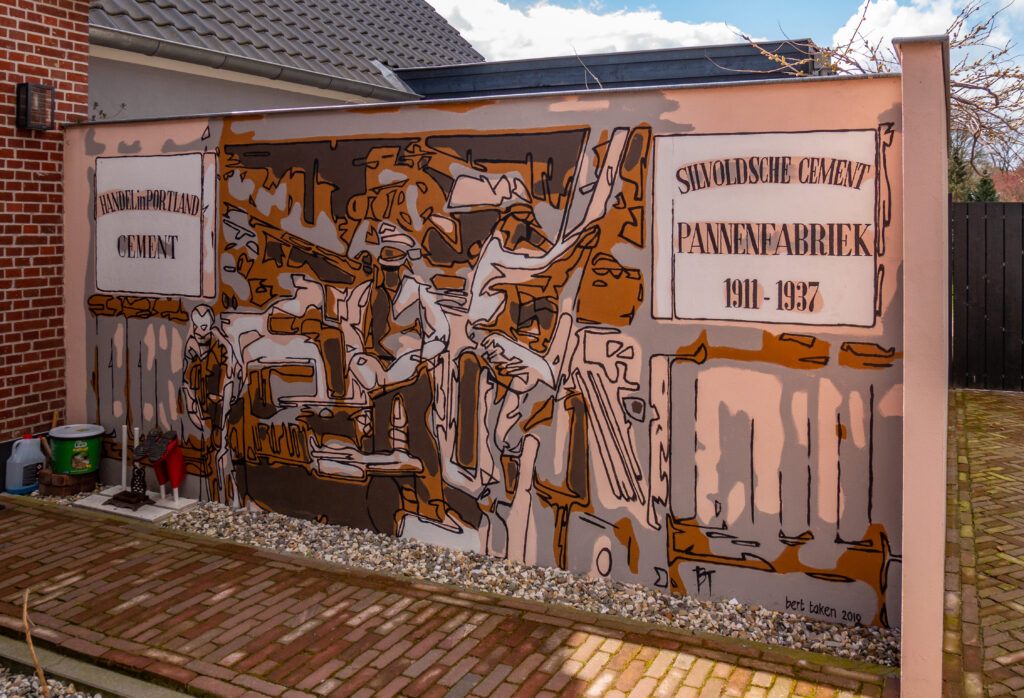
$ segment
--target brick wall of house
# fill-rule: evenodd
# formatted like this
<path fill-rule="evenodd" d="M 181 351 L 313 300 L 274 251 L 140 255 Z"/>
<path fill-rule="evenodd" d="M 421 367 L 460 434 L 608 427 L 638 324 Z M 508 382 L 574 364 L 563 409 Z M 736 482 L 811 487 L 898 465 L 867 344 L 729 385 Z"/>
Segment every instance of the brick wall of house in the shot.
<path fill-rule="evenodd" d="M 57 124 L 86 119 L 88 115 L 88 0 L 0 0 L 0 440 L 47 429 L 54 409 L 63 416 L 64 405 L 62 167 L 62 130 L 30 131 L 15 127 L 16 83 L 32 82 L 55 86 Z"/>

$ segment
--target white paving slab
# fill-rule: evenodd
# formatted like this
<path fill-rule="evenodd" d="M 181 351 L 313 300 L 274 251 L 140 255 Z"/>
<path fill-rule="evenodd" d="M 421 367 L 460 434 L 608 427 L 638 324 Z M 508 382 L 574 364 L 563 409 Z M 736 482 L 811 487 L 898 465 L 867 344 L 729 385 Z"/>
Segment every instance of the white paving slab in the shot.
<path fill-rule="evenodd" d="M 174 499 L 173 494 L 168 494 L 165 498 L 160 498 L 158 493 L 150 492 L 149 496 L 154 499 L 156 506 L 178 512 L 186 511 L 193 508 L 198 505 L 198 500 L 179 496 L 177 500 Z"/>
<path fill-rule="evenodd" d="M 112 490 L 114 495 L 121 489 L 118 487 L 105 490 L 99 494 L 95 494 L 74 501 L 73 506 L 109 513 L 131 519 L 157 523 L 162 522 L 176 513 L 174 510 L 149 504 L 145 504 L 134 510 L 126 507 L 115 506 L 110 501 L 111 494 L 104 494 Z M 158 493 L 149 493 L 151 500 L 154 494 L 158 497 Z"/>
<path fill-rule="evenodd" d="M 180 512 L 186 511 L 198 505 L 199 501 L 195 499 L 179 496 L 177 500 L 174 499 L 173 493 L 169 492 L 162 498 L 159 491 L 147 491 L 147 496 L 154 501 L 154 506 Z M 99 494 L 109 498 L 125 489 L 120 486 L 111 486 L 100 491 Z"/>

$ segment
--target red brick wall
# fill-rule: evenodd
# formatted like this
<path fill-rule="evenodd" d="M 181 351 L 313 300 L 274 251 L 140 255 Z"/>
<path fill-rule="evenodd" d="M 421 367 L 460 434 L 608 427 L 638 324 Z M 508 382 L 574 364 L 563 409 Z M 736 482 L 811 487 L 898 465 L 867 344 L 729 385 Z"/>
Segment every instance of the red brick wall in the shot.
<path fill-rule="evenodd" d="M 88 117 L 88 0 L 0 0 L 0 440 L 48 429 L 53 410 L 64 411 L 62 168 L 62 130 L 32 131 L 15 128 L 16 83 L 33 82 L 55 86 L 56 124 L 82 120 Z"/>

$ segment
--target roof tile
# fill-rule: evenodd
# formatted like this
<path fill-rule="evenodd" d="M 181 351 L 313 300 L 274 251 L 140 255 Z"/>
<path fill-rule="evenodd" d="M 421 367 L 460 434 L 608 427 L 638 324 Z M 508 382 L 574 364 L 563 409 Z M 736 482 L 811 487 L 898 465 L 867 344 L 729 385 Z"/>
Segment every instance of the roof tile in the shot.
<path fill-rule="evenodd" d="M 424 0 L 220 0 L 93 0 L 90 9 L 90 24 L 207 49 L 390 88 L 387 78 L 371 63 L 373 59 L 393 68 L 481 62 L 484 58 Z"/>

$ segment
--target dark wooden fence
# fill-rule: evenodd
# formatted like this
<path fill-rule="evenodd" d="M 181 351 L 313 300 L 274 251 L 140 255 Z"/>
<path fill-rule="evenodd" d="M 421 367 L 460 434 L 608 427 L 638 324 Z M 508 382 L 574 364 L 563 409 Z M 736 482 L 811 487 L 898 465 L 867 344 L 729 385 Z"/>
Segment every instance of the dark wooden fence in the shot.
<path fill-rule="evenodd" d="M 1024 219 L 1024 203 L 951 202 L 950 207 L 950 247 L 951 329 L 950 384 L 955 387 L 1020 391 L 1024 386 L 1024 305 L 1022 301 L 1022 261 L 1022 223 Z"/>

